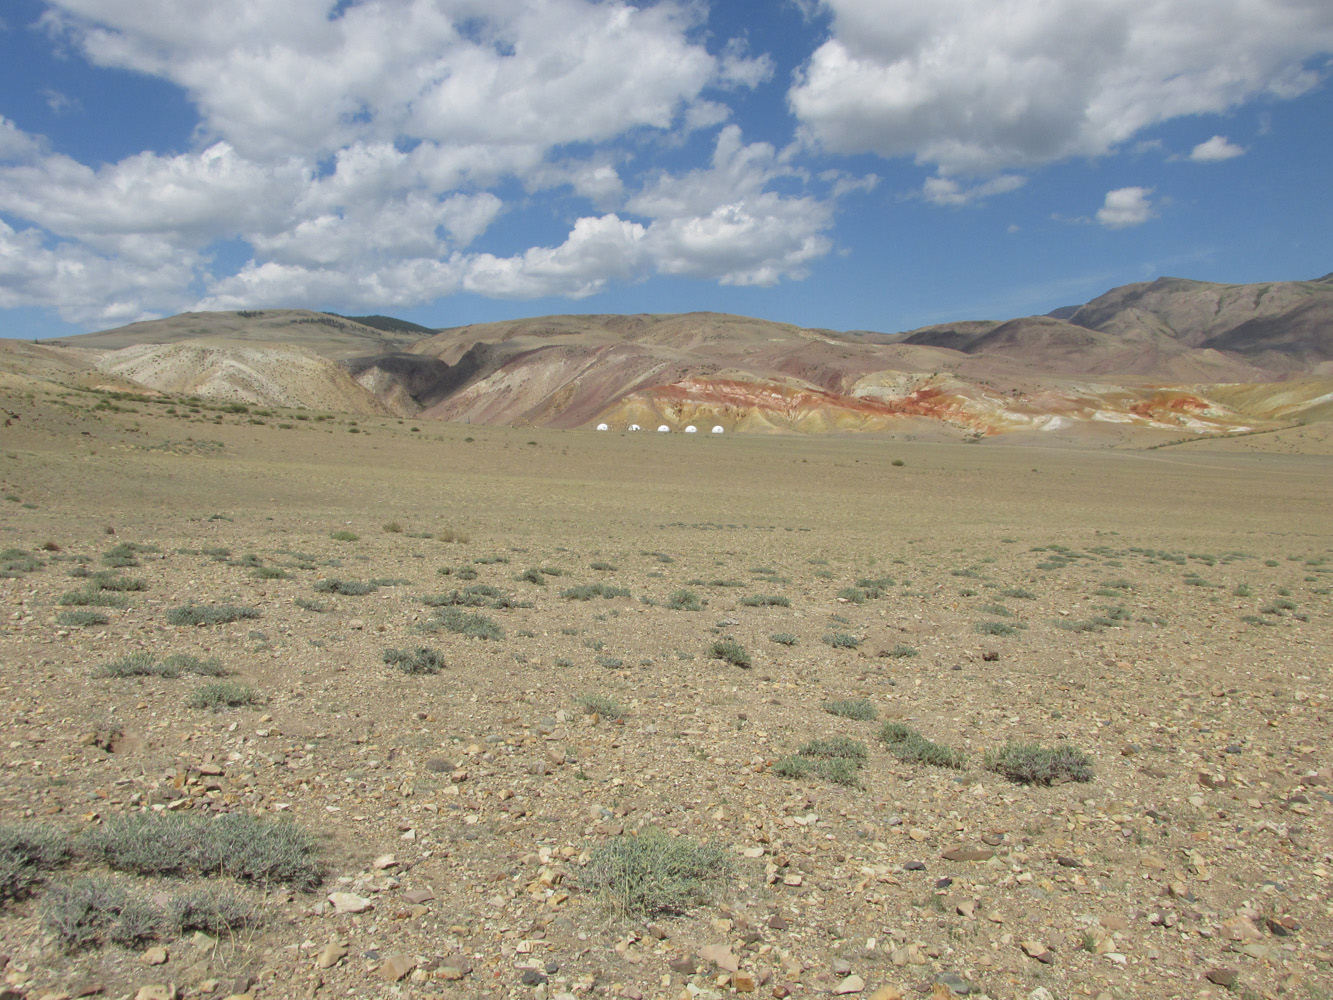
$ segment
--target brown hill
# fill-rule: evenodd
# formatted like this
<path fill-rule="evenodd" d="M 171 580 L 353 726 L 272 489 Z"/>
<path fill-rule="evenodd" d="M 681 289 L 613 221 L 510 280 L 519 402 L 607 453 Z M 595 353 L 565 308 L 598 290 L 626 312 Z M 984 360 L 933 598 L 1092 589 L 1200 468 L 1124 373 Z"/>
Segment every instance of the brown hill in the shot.
<path fill-rule="evenodd" d="M 113 350 L 141 344 L 167 344 L 199 339 L 215 343 L 280 344 L 304 347 L 324 357 L 338 359 L 361 355 L 388 353 L 405 347 L 420 339 L 424 328 L 383 317 L 352 318 L 300 309 L 268 309 L 233 312 L 193 312 L 69 338 L 46 340 L 42 344 L 97 350 Z"/>
<path fill-rule="evenodd" d="M 1285 422 L 1328 418 L 1333 367 L 1333 279 L 1234 286 L 1169 278 L 1115 289 L 1087 304 L 1009 321 L 963 321 L 898 334 L 846 333 L 714 313 L 550 316 L 429 331 L 385 316 L 347 317 L 296 310 L 184 315 L 43 345 L 65 364 L 162 391 L 293 406 L 508 425 L 643 427 L 721 426 L 726 430 L 830 431 L 865 430 L 983 436 L 1026 429 L 1060 437 L 1089 428 L 1199 434 L 1267 429 Z"/>

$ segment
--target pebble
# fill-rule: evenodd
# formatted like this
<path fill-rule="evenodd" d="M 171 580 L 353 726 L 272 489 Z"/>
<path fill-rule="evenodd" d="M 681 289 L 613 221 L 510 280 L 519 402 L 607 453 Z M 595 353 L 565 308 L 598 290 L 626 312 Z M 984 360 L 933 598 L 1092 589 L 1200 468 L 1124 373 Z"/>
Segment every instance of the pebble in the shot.
<path fill-rule="evenodd" d="M 976 862 L 987 861 L 995 856 L 995 851 L 984 848 L 971 848 L 957 847 L 946 851 L 941 855 L 943 859 L 958 862 Z"/>
<path fill-rule="evenodd" d="M 329 902 L 333 905 L 336 913 L 346 913 L 355 914 L 364 912 L 373 908 L 373 901 L 367 898 L 361 897 L 353 893 L 341 892 L 333 892 L 327 897 Z"/>
<path fill-rule="evenodd" d="M 1236 983 L 1238 976 L 1237 971 L 1231 968 L 1219 967 L 1207 971 L 1204 976 L 1208 981 L 1216 985 L 1230 989 Z"/>
<path fill-rule="evenodd" d="M 387 958 L 381 965 L 378 971 L 379 977 L 389 982 L 398 982 L 407 976 L 416 966 L 415 960 L 401 953 L 395 953 Z"/>
<path fill-rule="evenodd" d="M 706 962 L 713 964 L 726 971 L 734 973 L 739 970 L 739 960 L 732 952 L 730 946 L 725 944 L 717 944 L 701 947 L 697 953 L 699 958 Z"/>
<path fill-rule="evenodd" d="M 846 995 L 860 993 L 865 989 L 865 981 L 859 976 L 854 974 L 848 976 L 839 982 L 831 991 L 833 995 Z"/>
<path fill-rule="evenodd" d="M 160 965 L 165 964 L 168 960 L 168 952 L 166 948 L 161 946 L 156 946 L 146 949 L 139 957 L 139 961 L 145 965 Z"/>
<path fill-rule="evenodd" d="M 971 984 L 960 975 L 950 972 L 943 972 L 936 977 L 936 983 L 943 986 L 955 995 L 962 996 L 969 994 L 972 990 Z"/>
<path fill-rule="evenodd" d="M 316 967 L 320 969 L 328 969 L 337 965 L 348 954 L 348 949 L 338 944 L 330 943 L 322 951 L 316 960 Z"/>

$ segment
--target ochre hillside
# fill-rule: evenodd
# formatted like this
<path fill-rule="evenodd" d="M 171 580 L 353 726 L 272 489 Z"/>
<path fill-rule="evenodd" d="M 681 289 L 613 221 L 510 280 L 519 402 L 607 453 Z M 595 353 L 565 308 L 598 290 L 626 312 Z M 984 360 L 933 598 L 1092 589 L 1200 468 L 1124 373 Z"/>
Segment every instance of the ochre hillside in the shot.
<path fill-rule="evenodd" d="M 387 317 L 344 317 L 300 310 L 192 313 L 3 353 L 0 369 L 44 379 L 106 380 L 111 385 L 258 404 L 514 426 L 703 429 L 792 432 L 865 431 L 980 439 L 1012 432 L 1036 432 L 1053 439 L 1116 441 L 1141 431 L 1173 436 L 1248 432 L 1325 418 L 1333 395 L 1333 280 L 1332 276 L 1313 281 L 1233 286 L 1171 278 L 1117 288 L 1086 304 L 1008 321 L 961 321 L 898 334 L 846 333 L 714 313 L 549 316 L 432 331 Z"/>

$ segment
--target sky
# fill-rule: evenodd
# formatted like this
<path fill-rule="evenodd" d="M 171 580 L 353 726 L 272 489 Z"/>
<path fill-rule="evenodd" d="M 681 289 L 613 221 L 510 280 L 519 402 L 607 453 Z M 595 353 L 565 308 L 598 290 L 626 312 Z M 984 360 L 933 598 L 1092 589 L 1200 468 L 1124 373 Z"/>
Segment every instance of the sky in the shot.
<path fill-rule="evenodd" d="M 70 335 L 188 311 L 286 307 L 396 316 L 434 328 L 544 314 L 721 311 L 829 329 L 893 332 L 958 319 L 1007 319 L 1086 301 L 1115 286 L 1165 275 L 1228 282 L 1311 279 L 1333 270 L 1333 2 L 1318 0 L 442 0 L 0 0 L 0 337 L 31 339 Z"/>

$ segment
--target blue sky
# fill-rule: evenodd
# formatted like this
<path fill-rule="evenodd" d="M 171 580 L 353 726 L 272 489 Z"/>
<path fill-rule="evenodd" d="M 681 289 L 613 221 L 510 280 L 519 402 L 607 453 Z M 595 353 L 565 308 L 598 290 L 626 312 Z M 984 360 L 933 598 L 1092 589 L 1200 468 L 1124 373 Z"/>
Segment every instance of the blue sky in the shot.
<path fill-rule="evenodd" d="M 722 311 L 837 329 L 896 331 L 953 319 L 1008 318 L 1084 301 L 1118 284 L 1168 275 L 1232 282 L 1312 278 L 1332 271 L 1333 7 L 1325 0 L 778 0 L 211 0 L 7 0 L 0 8 L 0 337 L 39 338 L 95 330 L 193 309 L 292 307 L 397 315 L 433 327 L 548 313 Z"/>

